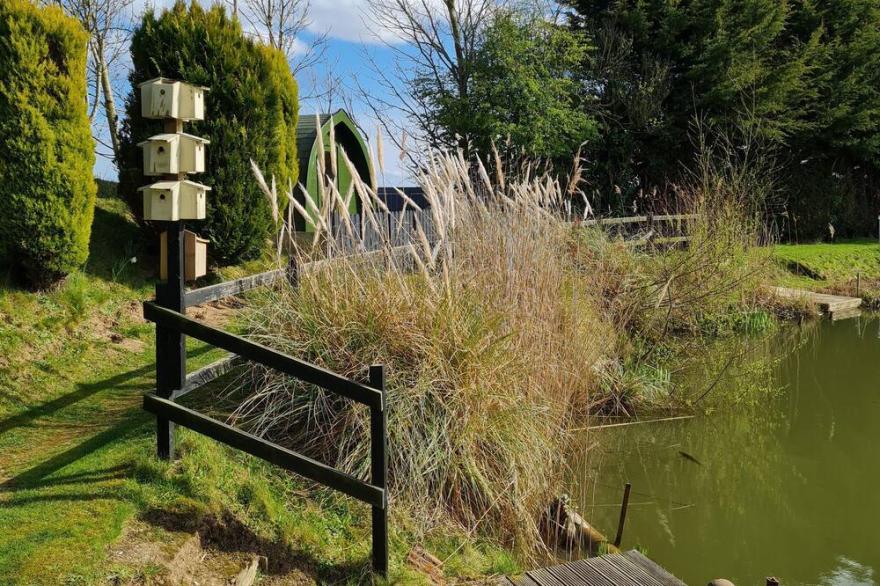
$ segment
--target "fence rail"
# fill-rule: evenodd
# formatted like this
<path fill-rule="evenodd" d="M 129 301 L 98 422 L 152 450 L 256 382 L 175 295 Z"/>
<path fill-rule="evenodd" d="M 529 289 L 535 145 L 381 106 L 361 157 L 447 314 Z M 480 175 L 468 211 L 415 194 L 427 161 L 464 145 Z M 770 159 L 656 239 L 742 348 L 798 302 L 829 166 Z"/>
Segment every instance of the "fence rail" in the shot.
<path fill-rule="evenodd" d="M 369 504 L 372 508 L 372 565 L 375 572 L 387 576 L 388 562 L 387 432 L 384 366 L 370 366 L 368 382 L 359 382 L 242 337 L 197 321 L 185 315 L 188 306 L 232 296 L 286 277 L 295 285 L 301 268 L 294 263 L 287 267 L 220 284 L 185 292 L 183 274 L 182 222 L 175 222 L 169 231 L 168 262 L 168 282 L 157 286 L 156 302 L 143 302 L 144 318 L 156 324 L 156 393 L 144 396 L 144 409 L 156 415 L 157 429 L 157 451 L 160 458 L 173 458 L 175 425 L 180 425 Z M 205 385 L 233 368 L 243 360 L 249 360 L 322 388 L 327 391 L 366 405 L 370 411 L 370 482 L 364 481 L 313 459 L 176 403 L 176 399 Z M 187 376 L 185 336 L 189 336 L 230 352 L 229 356 Z"/>
<path fill-rule="evenodd" d="M 686 232 L 689 223 L 699 218 L 699 214 L 662 214 L 658 215 L 643 215 L 624 217 L 599 218 L 580 221 L 581 226 L 599 227 L 616 236 L 623 238 L 628 245 L 641 246 L 652 244 L 668 245 L 691 242 L 692 236 Z"/>

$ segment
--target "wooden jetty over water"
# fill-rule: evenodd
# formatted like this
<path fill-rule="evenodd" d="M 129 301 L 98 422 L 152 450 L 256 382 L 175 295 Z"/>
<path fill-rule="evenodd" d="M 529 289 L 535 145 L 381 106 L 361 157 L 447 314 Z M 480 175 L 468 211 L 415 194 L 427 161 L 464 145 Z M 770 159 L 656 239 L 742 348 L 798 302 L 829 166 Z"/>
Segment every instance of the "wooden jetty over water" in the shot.
<path fill-rule="evenodd" d="M 625 553 L 609 554 L 593 558 L 574 561 L 550 567 L 532 570 L 517 578 L 503 578 L 498 586 L 685 586 L 685 583 L 674 576 L 638 551 L 632 550 Z"/>
<path fill-rule="evenodd" d="M 819 293 L 805 290 L 781 287 L 771 287 L 771 292 L 778 297 L 788 299 L 805 299 L 815 305 L 822 311 L 828 314 L 833 320 L 842 319 L 859 315 L 862 299 L 857 297 L 851 297 Z"/>

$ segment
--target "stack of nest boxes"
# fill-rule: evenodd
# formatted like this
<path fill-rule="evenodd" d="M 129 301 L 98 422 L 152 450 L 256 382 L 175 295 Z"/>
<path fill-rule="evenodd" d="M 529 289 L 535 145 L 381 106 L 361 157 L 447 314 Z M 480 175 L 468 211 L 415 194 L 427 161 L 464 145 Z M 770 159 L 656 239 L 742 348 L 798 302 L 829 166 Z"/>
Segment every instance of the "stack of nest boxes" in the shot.
<path fill-rule="evenodd" d="M 138 189 L 143 193 L 145 220 L 172 222 L 188 220 L 204 220 L 206 215 L 206 195 L 211 188 L 185 178 L 190 173 L 201 173 L 205 171 L 205 150 L 210 141 L 182 132 L 183 121 L 204 120 L 204 95 L 208 88 L 160 77 L 140 83 L 142 107 L 142 117 L 165 120 L 165 132 L 151 137 L 137 145 L 143 149 L 143 166 L 145 175 L 161 178 L 156 182 Z M 184 234 L 184 279 L 190 281 L 207 274 L 207 241 L 187 230 Z M 167 233 L 162 233 L 160 275 L 163 280 L 167 280 Z"/>

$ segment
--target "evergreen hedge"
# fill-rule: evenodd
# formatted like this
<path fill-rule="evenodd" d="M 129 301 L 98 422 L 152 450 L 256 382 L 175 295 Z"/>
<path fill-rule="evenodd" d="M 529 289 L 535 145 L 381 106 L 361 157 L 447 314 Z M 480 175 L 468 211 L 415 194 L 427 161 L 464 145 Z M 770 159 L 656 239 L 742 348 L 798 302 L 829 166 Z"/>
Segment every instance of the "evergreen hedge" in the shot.
<path fill-rule="evenodd" d="M 256 257 L 262 251 L 273 226 L 270 206 L 254 180 L 249 162 L 252 158 L 267 176 L 274 174 L 280 185 L 297 182 L 296 131 L 298 112 L 297 87 L 285 58 L 279 51 L 259 45 L 245 36 L 239 23 L 228 16 L 223 8 L 216 5 L 206 10 L 193 1 L 191 7 L 180 2 L 158 16 L 148 11 L 133 35 L 131 50 L 133 68 L 130 77 L 133 89 L 127 99 L 123 133 L 123 158 L 120 171 L 120 189 L 137 218 L 143 218 L 142 199 L 136 188 L 157 180 L 142 174 L 142 154 L 136 143 L 163 131 L 163 121 L 142 119 L 139 83 L 161 76 L 208 87 L 205 121 L 185 123 L 186 132 L 209 139 L 205 173 L 191 177 L 211 187 L 206 222 L 193 222 L 193 228 L 212 240 L 208 252 L 221 263 L 233 263 Z"/>
<path fill-rule="evenodd" d="M 56 7 L 39 8 L 27 0 L 3 0 L 0 4 L 0 149 L 0 164 L 0 259 L 20 271 L 33 286 L 46 286 L 83 265 L 87 259 L 96 192 L 93 176 L 94 145 L 86 109 L 86 80 L 87 36 L 78 22 L 66 16 Z"/>

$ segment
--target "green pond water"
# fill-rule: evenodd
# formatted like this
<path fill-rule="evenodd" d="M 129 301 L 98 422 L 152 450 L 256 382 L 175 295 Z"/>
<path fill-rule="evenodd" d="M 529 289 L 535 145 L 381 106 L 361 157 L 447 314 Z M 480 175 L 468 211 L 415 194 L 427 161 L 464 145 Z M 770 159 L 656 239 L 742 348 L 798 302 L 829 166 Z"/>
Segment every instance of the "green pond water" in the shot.
<path fill-rule="evenodd" d="M 689 420 L 646 424 L 591 431 L 584 443 L 594 447 L 574 461 L 571 496 L 586 518 L 611 538 L 616 530 L 623 484 L 628 481 L 633 485 L 622 548 L 638 548 L 689 584 L 705 584 L 713 578 L 726 577 L 739 586 L 763 584 L 766 576 L 776 576 L 785 584 L 880 584 L 880 320 L 860 318 L 837 322 L 825 321 L 807 328 L 794 327 L 755 343 L 749 352 L 767 357 L 763 376 L 743 362 L 728 370 L 722 392 L 735 392 L 738 385 L 755 385 L 755 375 L 773 392 L 763 395 L 756 405 L 742 404 Z M 699 394 L 701 382 L 690 383 Z"/>

